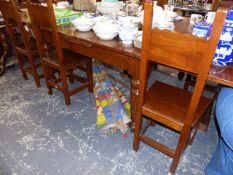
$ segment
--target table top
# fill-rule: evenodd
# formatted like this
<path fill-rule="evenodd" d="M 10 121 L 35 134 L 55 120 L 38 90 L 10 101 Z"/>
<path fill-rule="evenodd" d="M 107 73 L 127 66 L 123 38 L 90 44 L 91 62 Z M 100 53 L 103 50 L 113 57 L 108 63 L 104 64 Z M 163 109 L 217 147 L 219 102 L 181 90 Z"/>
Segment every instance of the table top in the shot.
<path fill-rule="evenodd" d="M 175 21 L 175 31 L 179 32 L 183 34 L 192 34 L 192 26 L 190 24 L 190 18 L 188 17 L 184 17 L 183 20 Z"/>
<path fill-rule="evenodd" d="M 207 79 L 213 81 L 217 83 L 221 83 L 220 84 L 233 87 L 233 65 L 223 66 L 215 66 L 213 65 L 210 70 L 208 75 Z"/>
<path fill-rule="evenodd" d="M 128 55 L 133 57 L 140 58 L 141 56 L 141 49 L 137 48 L 133 46 L 126 46 L 122 44 L 121 40 L 117 37 L 112 40 L 107 41 L 99 39 L 92 30 L 88 32 L 80 32 L 74 28 L 72 24 L 67 24 L 69 25 L 64 25 L 58 26 L 59 34 L 60 32 L 61 37 L 66 38 L 75 42 L 86 45 L 88 48 L 88 45 L 93 45 L 104 48 L 112 50 L 119 53 Z M 189 18 L 185 17 L 183 20 L 175 22 L 175 30 L 185 34 L 191 34 L 192 32 L 191 28 L 192 29 L 189 25 Z M 189 27 L 184 27 L 184 26 L 188 26 Z"/>
<path fill-rule="evenodd" d="M 173 8 L 176 10 L 180 10 L 189 12 L 194 13 L 204 14 L 208 12 L 209 11 L 211 11 L 204 8 L 206 7 L 202 6 L 189 6 L 185 5 L 187 6 L 183 5 L 178 5 Z"/>

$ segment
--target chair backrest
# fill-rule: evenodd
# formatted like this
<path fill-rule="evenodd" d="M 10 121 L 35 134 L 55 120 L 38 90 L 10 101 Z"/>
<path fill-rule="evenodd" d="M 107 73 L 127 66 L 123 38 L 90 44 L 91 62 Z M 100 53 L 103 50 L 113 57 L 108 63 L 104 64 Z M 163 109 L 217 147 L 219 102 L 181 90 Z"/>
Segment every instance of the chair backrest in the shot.
<path fill-rule="evenodd" d="M 197 75 L 197 82 L 194 88 L 193 94 L 190 102 L 188 111 L 187 116 L 192 116 L 193 118 L 187 118 L 186 124 L 190 125 L 194 117 L 195 112 L 203 90 L 209 69 L 211 65 L 212 61 L 216 48 L 224 23 L 226 15 L 226 10 L 222 10 L 217 13 L 209 39 L 201 38 L 192 35 L 184 34 L 179 33 L 175 31 L 152 29 L 153 2 L 148 0 L 145 4 L 144 9 L 143 39 L 142 46 L 140 71 L 140 82 L 139 91 L 144 92 L 146 88 L 142 86 L 146 84 L 146 80 L 145 76 L 147 71 L 148 62 L 151 61 L 181 70 L 187 72 Z"/>
<path fill-rule="evenodd" d="M 37 44 L 40 54 L 42 58 L 48 56 L 51 49 L 55 49 L 56 57 L 57 60 L 59 64 L 62 64 L 64 59 L 63 58 L 62 50 L 61 48 L 59 36 L 57 28 L 55 15 L 53 7 L 52 0 L 47 0 L 47 5 L 41 4 L 37 2 L 29 0 L 27 2 L 27 7 L 29 12 L 32 28 L 36 38 Z"/>
<path fill-rule="evenodd" d="M 18 11 L 16 4 L 14 0 L 0 0 L 0 10 L 3 18 L 7 27 L 8 32 L 10 37 L 12 41 L 14 46 L 17 47 L 19 44 L 19 38 L 14 34 L 17 33 L 17 29 L 18 30 L 21 36 L 20 40 L 21 39 L 26 49 L 31 51 L 30 44 L 29 46 L 30 40 L 30 34 L 26 29 L 24 25 L 21 20 L 21 17 Z"/>

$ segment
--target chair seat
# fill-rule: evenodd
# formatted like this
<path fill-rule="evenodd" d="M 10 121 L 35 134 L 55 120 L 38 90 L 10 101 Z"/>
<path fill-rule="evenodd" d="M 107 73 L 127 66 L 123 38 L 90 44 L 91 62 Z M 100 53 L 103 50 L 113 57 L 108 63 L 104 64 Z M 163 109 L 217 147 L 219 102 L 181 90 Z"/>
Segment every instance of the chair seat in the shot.
<path fill-rule="evenodd" d="M 145 103 L 143 106 L 142 111 L 143 114 L 148 116 L 153 119 L 161 123 L 170 123 L 170 127 L 179 131 L 181 131 L 185 120 L 188 107 L 192 94 L 191 92 L 176 87 L 157 81 L 151 86 L 151 87 L 146 94 Z M 194 121 L 192 122 L 192 126 L 194 126 L 203 114 L 208 106 L 209 106 L 212 100 L 208 98 L 202 96 L 195 115 Z"/>
<path fill-rule="evenodd" d="M 63 50 L 63 57 L 65 58 L 63 63 L 64 69 L 68 71 L 68 70 L 73 69 L 84 64 L 88 61 L 88 58 L 84 57 L 86 56 L 80 55 L 71 51 L 65 50 Z M 53 68 L 58 69 L 60 68 L 58 61 L 55 56 L 55 54 L 54 53 L 51 57 L 47 57 L 42 59 L 42 61 L 44 61 L 48 64 L 52 66 Z"/>

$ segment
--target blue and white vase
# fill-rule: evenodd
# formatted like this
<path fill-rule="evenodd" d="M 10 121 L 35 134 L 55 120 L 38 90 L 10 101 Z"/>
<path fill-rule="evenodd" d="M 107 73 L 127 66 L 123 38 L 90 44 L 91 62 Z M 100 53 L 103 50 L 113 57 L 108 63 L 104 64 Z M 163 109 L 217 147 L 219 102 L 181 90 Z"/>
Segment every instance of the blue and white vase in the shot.
<path fill-rule="evenodd" d="M 217 46 L 213 61 L 213 64 L 219 66 L 224 66 L 228 65 L 233 64 L 233 7 L 229 9 L 228 12 L 225 23 L 223 28 L 222 33 Z"/>

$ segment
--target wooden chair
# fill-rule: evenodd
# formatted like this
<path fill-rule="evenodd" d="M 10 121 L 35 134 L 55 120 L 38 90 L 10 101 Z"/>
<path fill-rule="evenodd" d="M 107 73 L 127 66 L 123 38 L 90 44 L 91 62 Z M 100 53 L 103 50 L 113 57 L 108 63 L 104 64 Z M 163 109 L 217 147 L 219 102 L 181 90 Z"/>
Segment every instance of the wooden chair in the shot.
<path fill-rule="evenodd" d="M 175 173 L 178 163 L 182 153 L 185 149 L 187 145 L 192 143 L 203 115 L 207 112 L 213 100 L 202 96 L 203 89 L 205 84 L 208 73 L 222 29 L 226 15 L 226 11 L 222 10 L 218 11 L 209 40 L 207 40 L 190 35 L 166 30 L 151 29 L 153 2 L 148 0 L 145 4 L 145 13 L 143 29 L 143 36 L 140 71 L 139 84 L 139 93 L 137 107 L 137 111 L 135 119 L 135 124 L 133 148 L 136 152 L 139 148 L 139 143 L 142 141 L 169 156 L 173 158 L 170 170 L 171 173 Z M 157 81 L 147 90 L 147 74 L 149 62 L 154 62 L 165 65 L 187 72 L 197 75 L 197 80 L 193 92 L 192 92 Z M 145 134 L 145 130 L 152 124 L 159 123 L 160 124 L 180 134 L 180 135 L 175 151 L 167 146 L 160 143 Z M 144 127 L 141 126 L 143 116 L 145 116 L 152 121 Z"/>
<path fill-rule="evenodd" d="M 47 6 L 44 6 L 39 3 L 32 3 L 31 1 L 27 1 L 27 5 L 30 15 L 32 28 L 35 34 L 36 39 L 42 61 L 42 64 L 45 76 L 47 88 L 48 88 L 48 94 L 52 94 L 52 88 L 55 88 L 59 90 L 64 94 L 66 106 L 70 104 L 70 97 L 87 87 L 89 92 L 93 92 L 92 62 L 91 59 L 64 49 L 62 49 L 58 32 L 56 22 L 54 11 L 51 0 L 47 0 Z M 82 84 L 72 89 L 69 86 L 67 78 L 71 83 L 74 79 Z M 84 78 L 76 74 L 75 73 L 75 69 L 85 72 L 88 78 Z M 53 72 L 58 72 L 57 77 Z"/>
<path fill-rule="evenodd" d="M 17 56 L 20 69 L 22 73 L 24 79 L 26 80 L 28 79 L 27 74 L 28 73 L 32 75 L 35 81 L 37 87 L 40 87 L 40 79 L 43 78 L 43 75 L 38 73 L 38 68 L 41 64 L 40 63 L 36 63 L 35 58 L 39 56 L 35 41 L 32 36 L 30 32 L 26 29 L 24 24 L 22 23 L 20 15 L 17 8 L 14 0 L 0 0 L 0 10 L 2 14 L 2 16 L 5 22 L 9 35 Z M 25 63 L 28 62 L 28 64 Z"/>

